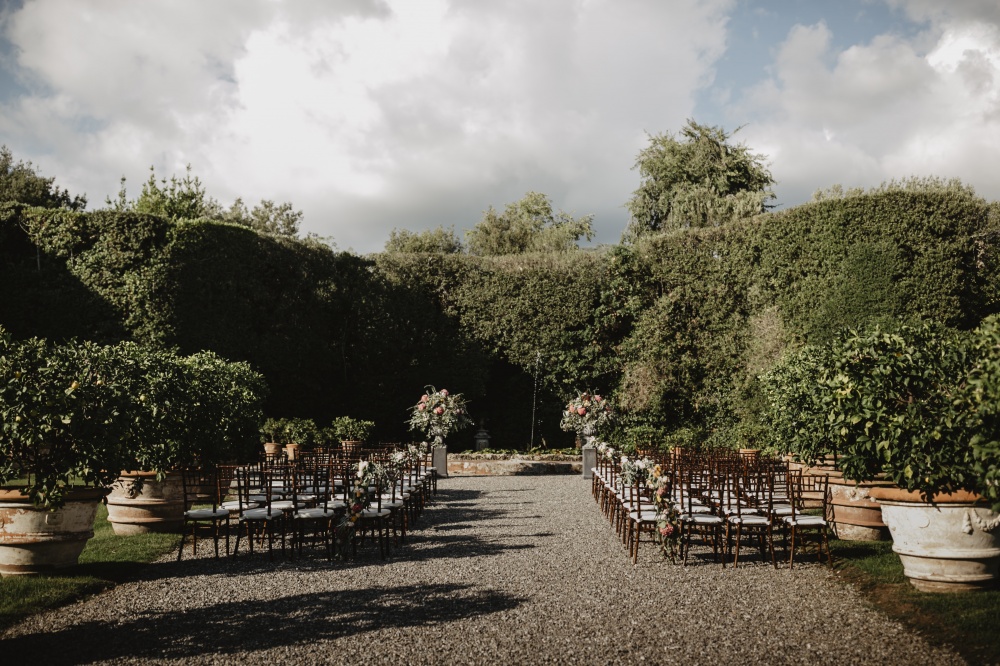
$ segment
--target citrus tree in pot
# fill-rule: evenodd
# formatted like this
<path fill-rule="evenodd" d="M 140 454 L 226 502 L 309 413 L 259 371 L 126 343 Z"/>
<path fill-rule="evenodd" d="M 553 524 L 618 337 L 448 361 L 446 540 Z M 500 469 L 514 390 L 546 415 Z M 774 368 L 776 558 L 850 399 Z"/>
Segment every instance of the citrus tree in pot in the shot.
<path fill-rule="evenodd" d="M 345 452 L 354 452 L 360 449 L 371 437 L 374 431 L 375 423 L 346 416 L 334 418 L 330 427 L 335 436 L 339 441 Z"/>
<path fill-rule="evenodd" d="M 88 343 L 54 345 L 38 339 L 16 342 L 0 328 L 0 526 L 0 575 L 32 574 L 75 565 L 88 539 L 93 536 L 93 523 L 100 500 L 128 459 L 128 423 L 122 416 L 129 400 L 115 380 L 114 356 L 109 349 Z"/>
<path fill-rule="evenodd" d="M 118 535 L 127 535 L 158 531 L 173 531 L 182 527 L 185 502 L 179 471 L 184 468 L 209 467 L 220 462 L 255 458 L 264 389 L 263 378 L 244 363 L 230 363 L 210 351 L 182 358 L 171 351 L 150 350 L 125 342 L 114 348 L 121 370 L 119 379 L 131 401 L 127 411 L 130 428 L 131 466 L 123 470 L 108 496 L 109 521 Z M 212 489 L 201 489 L 206 495 Z"/>
<path fill-rule="evenodd" d="M 992 425 L 980 412 L 994 370 L 991 364 L 998 354 L 996 320 L 990 319 L 972 333 L 959 333 L 934 324 L 901 326 L 894 330 L 845 331 L 813 357 L 814 364 L 791 395 L 798 398 L 800 426 L 792 433 L 790 445 L 809 462 L 824 454 L 836 454 L 836 463 L 846 479 L 857 482 L 886 479 L 894 485 L 870 488 L 870 495 L 878 500 L 906 574 L 917 588 L 930 591 L 977 590 L 997 579 L 1000 556 L 996 513 L 990 510 L 997 497 L 988 470 L 996 470 L 996 450 L 986 444 Z"/>

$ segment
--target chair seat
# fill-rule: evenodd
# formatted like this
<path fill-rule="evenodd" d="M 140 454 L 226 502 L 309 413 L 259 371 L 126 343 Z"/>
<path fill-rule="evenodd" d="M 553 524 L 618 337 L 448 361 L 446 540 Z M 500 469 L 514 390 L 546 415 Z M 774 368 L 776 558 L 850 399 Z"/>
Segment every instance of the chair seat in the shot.
<path fill-rule="evenodd" d="M 803 527 L 824 527 L 827 525 L 827 521 L 821 516 L 805 515 L 798 515 L 793 518 L 792 516 L 787 516 L 783 518 L 784 522 L 790 526 Z"/>
<path fill-rule="evenodd" d="M 361 514 L 363 518 L 378 518 L 390 516 L 391 512 L 388 508 L 383 508 L 380 510 L 373 508 L 364 510 Z"/>
<path fill-rule="evenodd" d="M 292 514 L 294 519 L 304 520 L 315 519 L 326 519 L 335 517 L 337 513 L 335 508 L 312 507 L 297 510 Z"/>
<path fill-rule="evenodd" d="M 192 520 L 205 520 L 228 519 L 229 515 L 229 510 L 221 507 L 214 509 L 210 508 L 194 509 L 185 511 L 185 518 Z"/>
<path fill-rule="evenodd" d="M 242 515 L 241 520 L 257 521 L 277 518 L 281 516 L 281 512 L 272 509 L 269 515 L 267 507 L 262 507 L 260 508 L 245 510 Z"/>
<path fill-rule="evenodd" d="M 692 514 L 682 514 L 680 518 L 681 521 L 691 523 L 695 525 L 721 525 L 723 521 L 722 517 L 709 514 L 696 513 Z"/>
<path fill-rule="evenodd" d="M 272 501 L 271 506 L 273 511 L 288 511 L 292 510 L 296 508 L 295 503 L 291 500 L 281 500 L 279 501 Z"/>
<path fill-rule="evenodd" d="M 761 526 L 769 524 L 770 521 L 768 517 L 760 515 L 744 513 L 742 516 L 731 515 L 728 520 L 732 524 L 737 525 L 739 524 L 753 526 Z"/>
<path fill-rule="evenodd" d="M 641 511 L 632 511 L 629 515 L 632 520 L 644 522 L 654 522 L 657 518 L 658 513 L 654 510 L 648 511 L 645 510 Z"/>

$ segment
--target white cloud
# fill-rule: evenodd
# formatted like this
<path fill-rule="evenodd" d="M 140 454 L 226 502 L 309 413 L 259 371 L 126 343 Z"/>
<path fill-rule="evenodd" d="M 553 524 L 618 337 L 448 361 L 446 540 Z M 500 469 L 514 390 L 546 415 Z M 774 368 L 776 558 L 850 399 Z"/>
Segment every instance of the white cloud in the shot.
<path fill-rule="evenodd" d="M 776 53 L 773 76 L 748 90 L 741 109 L 759 118 L 747 128 L 744 139 L 756 149 L 770 155 L 774 175 L 779 181 L 779 199 L 793 204 L 805 200 L 813 190 L 835 184 L 872 186 L 886 180 L 916 175 L 959 177 L 989 199 L 1000 198 L 1000 185 L 995 176 L 1000 160 L 1000 27 L 983 19 L 997 13 L 995 3 L 934 3 L 915 1 L 905 3 L 907 11 L 916 19 L 928 22 L 927 32 L 908 38 L 889 33 L 836 52 L 831 46 L 831 34 L 825 25 L 795 26 Z"/>
<path fill-rule="evenodd" d="M 87 190 L 94 208 L 124 172 L 135 190 L 152 162 L 165 176 L 191 163 L 216 197 L 290 200 L 306 213 L 305 227 L 362 251 L 380 249 L 391 227 L 471 226 L 488 205 L 501 206 L 532 189 L 550 194 L 557 206 L 578 214 L 595 213 L 601 241 L 616 241 L 625 223 L 623 204 L 639 181 L 630 167 L 648 132 L 677 129 L 693 111 L 695 91 L 711 82 L 713 64 L 725 49 L 725 14 L 733 1 L 652 3 L 641 0 L 520 0 L 502 3 L 453 0 L 337 3 L 315 1 L 81 3 L 70 0 L 40 0 L 10 16 L 4 28 L 31 94 L 3 107 L 0 134 L 12 148 L 32 146 L 28 156 L 72 190 Z"/>

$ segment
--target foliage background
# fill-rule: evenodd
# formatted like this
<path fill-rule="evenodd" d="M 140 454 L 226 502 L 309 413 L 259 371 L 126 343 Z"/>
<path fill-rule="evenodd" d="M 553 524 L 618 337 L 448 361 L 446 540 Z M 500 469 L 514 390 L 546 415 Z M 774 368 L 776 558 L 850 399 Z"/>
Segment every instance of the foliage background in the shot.
<path fill-rule="evenodd" d="M 377 422 L 376 438 L 405 441 L 407 410 L 428 383 L 466 395 L 473 420 L 486 423 L 498 448 L 528 447 L 534 394 L 538 390 L 534 445 L 571 446 L 573 436 L 558 429 L 561 408 L 574 393 L 590 387 L 616 399 L 624 427 L 695 428 L 720 445 L 754 443 L 767 426 L 757 375 L 773 366 L 786 350 L 830 340 L 842 326 L 930 318 L 966 330 L 997 310 L 999 210 L 956 182 L 893 183 L 868 193 L 841 193 L 798 207 L 714 227 L 681 229 L 643 236 L 632 243 L 595 249 L 485 256 L 456 253 L 389 252 L 362 257 L 318 243 L 211 220 L 173 221 L 158 216 L 105 210 L 90 213 L 4 204 L 0 209 L 0 324 L 16 337 L 85 338 L 101 342 L 132 340 L 192 353 L 208 349 L 229 360 L 246 361 L 265 376 L 270 389 L 267 413 L 326 421 L 343 414 Z M 474 428 L 454 437 L 456 447 L 471 447 Z"/>

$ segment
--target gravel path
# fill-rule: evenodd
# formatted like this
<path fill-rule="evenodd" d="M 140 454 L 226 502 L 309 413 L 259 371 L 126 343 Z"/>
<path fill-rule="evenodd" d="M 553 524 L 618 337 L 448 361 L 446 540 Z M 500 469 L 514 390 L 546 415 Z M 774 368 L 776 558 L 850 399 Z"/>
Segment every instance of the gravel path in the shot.
<path fill-rule="evenodd" d="M 421 517 L 418 530 L 384 563 L 371 552 L 346 565 L 318 559 L 268 562 L 265 554 L 248 561 L 202 559 L 154 564 L 145 577 L 61 610 L 36 616 L 6 633 L 0 643 L 4 664 L 26 656 L 36 664 L 131 663 L 351 664 L 414 663 L 663 663 L 952 664 L 964 663 L 955 653 L 937 648 L 872 609 L 822 565 L 809 565 L 776 571 L 752 557 L 737 570 L 720 568 L 708 558 L 680 567 L 665 562 L 646 543 L 634 568 L 579 477 L 510 476 L 442 479 L 437 500 Z"/>

